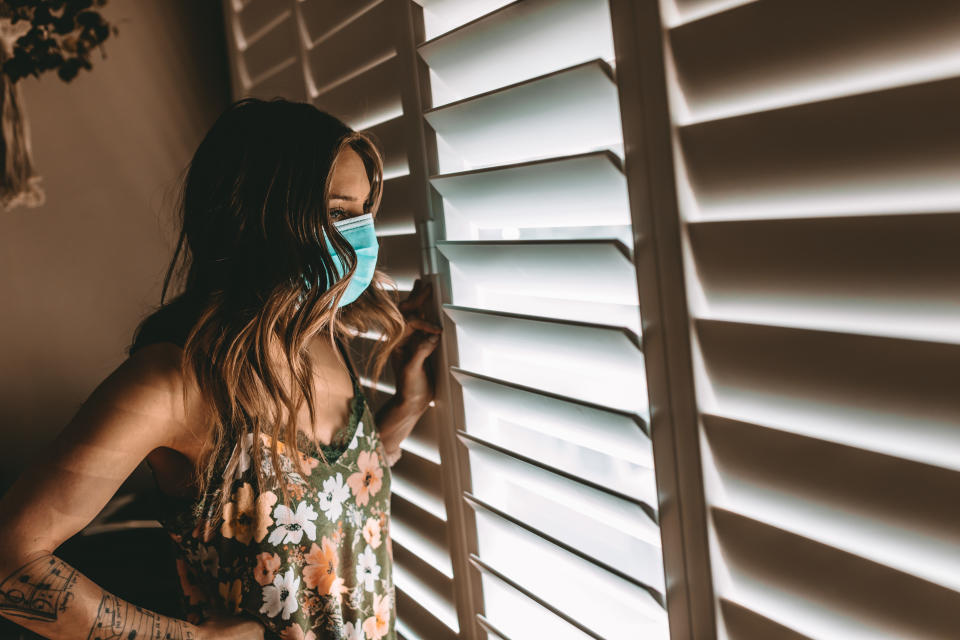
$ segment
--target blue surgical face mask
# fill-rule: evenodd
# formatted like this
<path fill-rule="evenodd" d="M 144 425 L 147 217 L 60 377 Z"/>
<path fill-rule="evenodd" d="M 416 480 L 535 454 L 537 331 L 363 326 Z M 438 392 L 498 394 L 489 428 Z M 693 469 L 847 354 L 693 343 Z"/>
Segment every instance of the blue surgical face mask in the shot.
<path fill-rule="evenodd" d="M 372 279 L 376 266 L 379 246 L 374 228 L 372 214 L 367 214 L 337 221 L 333 225 L 351 246 L 356 254 L 357 263 L 355 271 L 346 290 L 340 300 L 338 307 L 342 307 L 356 300 L 369 285 Z M 328 238 L 325 238 L 328 251 L 336 268 L 338 278 L 343 278 L 347 270 Z M 308 279 L 304 278 L 305 285 L 310 288 L 311 284 Z"/>

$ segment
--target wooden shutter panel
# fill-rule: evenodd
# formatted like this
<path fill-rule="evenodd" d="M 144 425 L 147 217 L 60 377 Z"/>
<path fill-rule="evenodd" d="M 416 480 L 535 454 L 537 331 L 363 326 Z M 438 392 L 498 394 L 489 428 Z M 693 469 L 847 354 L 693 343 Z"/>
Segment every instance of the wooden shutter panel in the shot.
<path fill-rule="evenodd" d="M 476 617 L 489 638 L 535 638 L 668 637 L 665 588 L 651 443 L 647 428 L 648 410 L 634 262 L 634 238 L 622 164 L 623 149 L 609 8 L 606 0 L 531 0 L 492 3 L 489 12 L 465 20 L 456 12 L 473 3 L 424 2 L 425 22 L 443 31 L 417 47 L 430 79 L 432 105 L 423 114 L 436 138 L 436 169 L 429 182 L 440 200 L 436 224 L 438 266 L 445 281 L 444 302 L 455 401 L 454 424 L 471 474 L 463 498 L 473 511 L 477 545 L 470 558 L 483 583 L 482 612 Z"/>
<path fill-rule="evenodd" d="M 717 603 L 719 638 L 947 638 L 960 629 L 960 509 L 960 404 L 957 393 L 960 260 L 955 245 L 960 199 L 960 129 L 956 125 L 960 80 L 960 5 L 949 1 L 899 2 L 767 0 L 740 2 L 662 0 L 664 51 L 645 53 L 666 59 L 676 190 L 691 331 L 705 494 L 709 513 L 710 560 Z"/>

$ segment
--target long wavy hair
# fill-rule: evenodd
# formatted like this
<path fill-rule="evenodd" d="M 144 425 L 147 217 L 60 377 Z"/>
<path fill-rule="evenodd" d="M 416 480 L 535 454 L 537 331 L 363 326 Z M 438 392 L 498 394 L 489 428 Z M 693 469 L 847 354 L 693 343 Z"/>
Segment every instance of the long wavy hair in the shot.
<path fill-rule="evenodd" d="M 356 253 L 331 223 L 327 207 L 332 171 L 343 150 L 351 148 L 361 157 L 371 186 L 363 211 L 377 214 L 383 189 L 383 161 L 374 139 L 310 104 L 277 99 L 266 101 L 247 97 L 233 103 L 219 117 L 197 148 L 178 190 L 179 240 L 165 277 L 159 306 L 139 324 L 128 353 L 147 343 L 175 334 L 183 346 L 181 373 L 199 386 L 210 434 L 195 469 L 199 497 L 194 514 L 221 515 L 224 503 L 230 500 L 228 481 L 218 477 L 224 460 L 250 431 L 254 438 L 250 453 L 259 484 L 266 486 L 259 437 L 267 433 L 272 442 L 267 469 L 281 470 L 278 440 L 301 475 L 304 471 L 297 445 L 296 416 L 304 401 L 314 422 L 313 362 L 306 348 L 311 337 L 323 332 L 333 348 L 360 333 L 378 333 L 366 364 L 367 374 L 376 382 L 404 331 L 404 320 L 398 309 L 396 284 L 378 269 L 370 285 L 356 300 L 342 308 L 337 307 L 357 266 Z M 174 273 L 183 281 L 182 292 L 169 302 L 165 301 Z M 347 271 L 341 278 L 323 238 L 328 238 Z M 289 496 L 285 482 L 278 483 L 284 503 Z"/>

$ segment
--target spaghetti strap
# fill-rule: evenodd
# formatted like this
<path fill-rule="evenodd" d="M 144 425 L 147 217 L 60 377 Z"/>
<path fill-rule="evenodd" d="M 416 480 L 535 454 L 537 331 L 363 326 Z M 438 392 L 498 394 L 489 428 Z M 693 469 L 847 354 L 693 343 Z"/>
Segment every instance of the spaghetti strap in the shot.
<path fill-rule="evenodd" d="M 359 393 L 360 387 L 360 383 L 347 349 L 338 336 L 335 341 L 345 362 L 354 387 L 355 393 Z"/>

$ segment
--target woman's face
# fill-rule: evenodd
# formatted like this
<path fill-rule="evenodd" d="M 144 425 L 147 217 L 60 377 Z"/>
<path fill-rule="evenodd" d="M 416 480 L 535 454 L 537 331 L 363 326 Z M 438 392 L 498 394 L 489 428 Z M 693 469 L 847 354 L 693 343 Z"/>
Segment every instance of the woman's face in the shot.
<path fill-rule="evenodd" d="M 327 204 L 327 209 L 331 223 L 364 214 L 364 204 L 370 193 L 370 183 L 362 160 L 359 154 L 349 147 L 341 151 L 332 173 L 331 178 L 330 192 Z"/>

